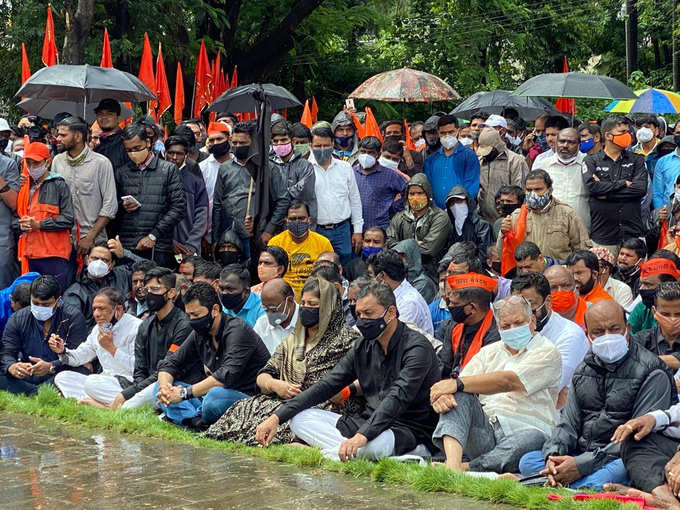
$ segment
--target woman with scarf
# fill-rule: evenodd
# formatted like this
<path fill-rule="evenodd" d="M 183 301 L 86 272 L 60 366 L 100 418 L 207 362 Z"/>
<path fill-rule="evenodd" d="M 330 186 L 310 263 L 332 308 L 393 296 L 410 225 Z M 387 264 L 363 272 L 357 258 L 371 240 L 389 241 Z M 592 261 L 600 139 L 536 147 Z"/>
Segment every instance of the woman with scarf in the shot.
<path fill-rule="evenodd" d="M 360 334 L 346 326 L 341 300 L 334 286 L 321 278 L 310 277 L 302 289 L 298 321 L 295 331 L 277 347 L 272 357 L 258 375 L 257 384 L 262 393 L 240 401 L 230 407 L 218 421 L 209 428 L 205 435 L 210 438 L 240 442 L 255 446 L 255 429 L 260 422 L 271 414 L 286 400 L 292 398 L 324 377 L 349 350 Z M 287 423 L 279 428 L 275 441 L 283 443 L 293 442 L 294 436 Z M 342 413 L 343 409 L 341 405 L 328 401 L 320 408 Z M 353 397 L 346 403 L 348 407 L 358 405 Z"/>

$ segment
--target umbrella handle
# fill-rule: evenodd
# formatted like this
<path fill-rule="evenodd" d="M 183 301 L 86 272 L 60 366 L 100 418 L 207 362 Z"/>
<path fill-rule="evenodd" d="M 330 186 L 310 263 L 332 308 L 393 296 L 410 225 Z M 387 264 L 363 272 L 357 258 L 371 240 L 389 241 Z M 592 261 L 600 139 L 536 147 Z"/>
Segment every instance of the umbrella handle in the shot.
<path fill-rule="evenodd" d="M 254 183 L 254 181 L 252 177 L 251 176 L 248 194 L 246 212 L 246 219 L 250 214 L 249 215 L 251 200 Z"/>

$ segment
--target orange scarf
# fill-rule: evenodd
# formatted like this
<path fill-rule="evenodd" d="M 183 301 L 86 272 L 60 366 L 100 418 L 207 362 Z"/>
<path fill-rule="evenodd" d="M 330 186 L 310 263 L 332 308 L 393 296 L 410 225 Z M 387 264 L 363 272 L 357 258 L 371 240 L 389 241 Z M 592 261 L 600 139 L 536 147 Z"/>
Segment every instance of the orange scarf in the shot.
<path fill-rule="evenodd" d="M 667 244 L 667 235 L 669 231 L 668 220 L 664 220 L 661 222 L 657 246 L 657 250 L 663 249 Z"/>
<path fill-rule="evenodd" d="M 504 234 L 501 258 L 501 275 L 505 275 L 517 265 L 514 257 L 514 253 L 517 246 L 523 242 L 526 234 L 527 206 L 523 204 L 520 209 L 519 215 L 515 224 L 515 227 Z"/>
<path fill-rule="evenodd" d="M 478 330 L 475 335 L 471 344 L 467 351 L 461 364 L 461 369 L 469 362 L 471 358 L 479 352 L 482 346 L 484 337 L 488 331 L 493 321 L 493 315 L 490 309 L 485 316 Z M 452 348 L 452 357 L 455 356 L 463 334 L 464 324 L 460 323 L 453 328 L 451 336 Z"/>

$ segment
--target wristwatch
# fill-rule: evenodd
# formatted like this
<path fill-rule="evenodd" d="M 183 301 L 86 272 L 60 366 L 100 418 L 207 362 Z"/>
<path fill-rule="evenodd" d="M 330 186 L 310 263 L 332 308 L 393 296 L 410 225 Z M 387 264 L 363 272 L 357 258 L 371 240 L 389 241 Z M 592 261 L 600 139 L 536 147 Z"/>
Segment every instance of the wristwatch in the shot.
<path fill-rule="evenodd" d="M 457 385 L 456 392 L 463 392 L 465 387 L 464 384 L 460 378 L 455 378 L 456 383 Z"/>
<path fill-rule="evenodd" d="M 188 392 L 186 387 L 181 387 L 179 391 L 179 397 L 183 400 L 187 400 L 187 392 Z"/>
<path fill-rule="evenodd" d="M 151 241 L 155 242 L 157 241 L 157 237 L 154 235 L 150 233 L 150 234 L 147 235 L 147 236 Z"/>

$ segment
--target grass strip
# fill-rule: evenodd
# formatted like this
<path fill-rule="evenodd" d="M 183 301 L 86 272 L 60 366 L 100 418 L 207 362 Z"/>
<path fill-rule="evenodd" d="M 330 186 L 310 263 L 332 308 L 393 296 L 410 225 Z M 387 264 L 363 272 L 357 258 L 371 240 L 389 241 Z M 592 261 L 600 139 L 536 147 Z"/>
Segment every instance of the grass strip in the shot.
<path fill-rule="evenodd" d="M 37 396 L 28 397 L 0 391 L 0 410 L 37 416 L 94 429 L 104 430 L 178 442 L 194 446 L 229 452 L 237 452 L 303 467 L 320 468 L 357 477 L 369 476 L 375 481 L 387 484 L 405 486 L 421 492 L 442 492 L 464 496 L 479 500 L 512 505 L 528 509 L 578 510 L 639 510 L 638 506 L 632 504 L 624 505 L 612 500 L 595 500 L 584 502 L 570 500 L 568 491 L 535 487 L 525 487 L 511 480 L 493 480 L 473 478 L 461 473 L 456 473 L 439 466 L 423 466 L 386 459 L 376 462 L 357 460 L 344 463 L 325 459 L 318 449 L 293 447 L 286 445 L 274 445 L 267 448 L 248 447 L 242 444 L 205 438 L 158 419 L 151 408 L 111 411 L 78 405 L 74 399 L 62 399 L 54 386 L 42 386 Z M 546 496 L 549 492 L 564 494 L 565 498 L 559 501 L 549 501 Z"/>

